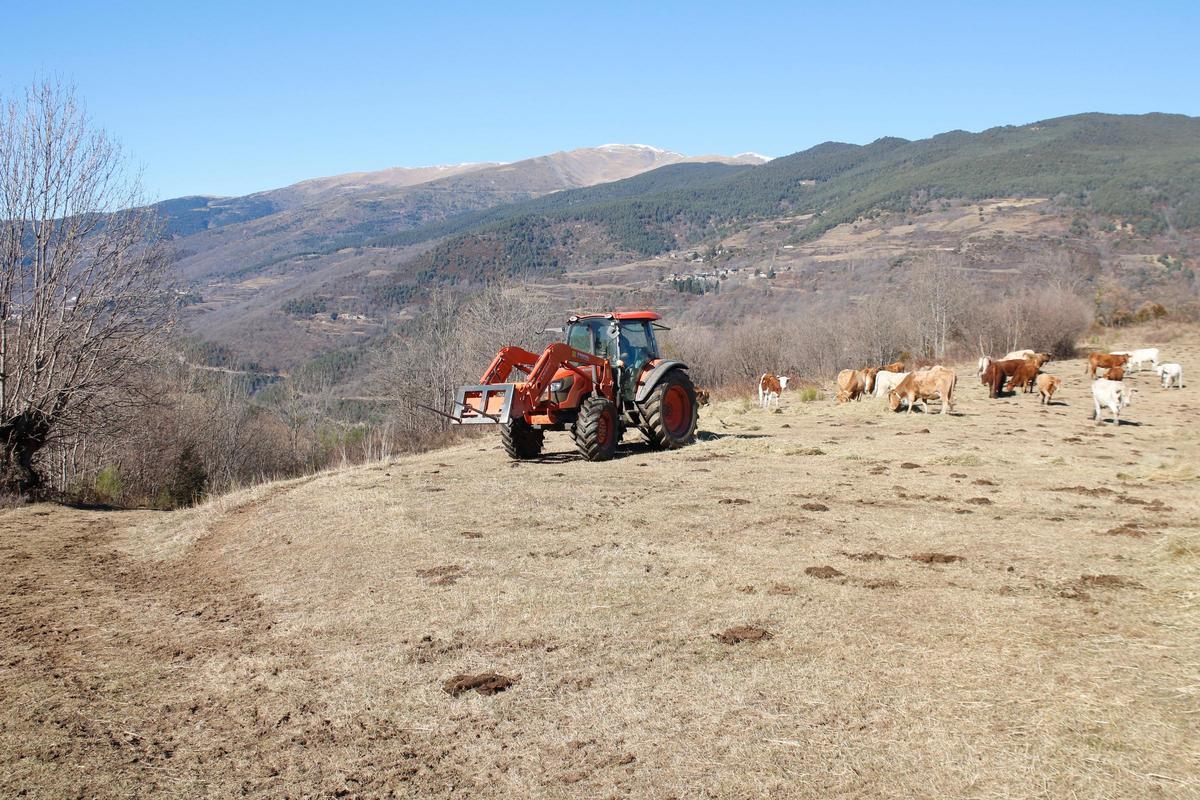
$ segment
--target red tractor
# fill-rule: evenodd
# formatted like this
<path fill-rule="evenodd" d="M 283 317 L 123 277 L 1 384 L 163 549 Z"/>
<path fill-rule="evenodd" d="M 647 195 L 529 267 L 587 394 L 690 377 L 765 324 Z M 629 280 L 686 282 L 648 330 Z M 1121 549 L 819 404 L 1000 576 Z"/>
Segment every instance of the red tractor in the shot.
<path fill-rule="evenodd" d="M 680 447 L 693 440 L 697 422 L 696 391 L 683 362 L 661 359 L 654 333 L 659 315 L 649 311 L 571 315 L 565 329 L 565 342 L 552 343 L 539 355 L 518 347 L 503 347 L 476 385 L 459 388 L 450 417 L 460 424 L 500 424 L 505 451 L 514 459 L 530 459 L 541 455 L 545 430 L 570 431 L 581 454 L 590 462 L 611 459 L 623 434 L 631 427 L 639 428 L 651 445 L 665 450 Z M 524 374 L 524 381 L 509 381 L 514 370 Z"/>

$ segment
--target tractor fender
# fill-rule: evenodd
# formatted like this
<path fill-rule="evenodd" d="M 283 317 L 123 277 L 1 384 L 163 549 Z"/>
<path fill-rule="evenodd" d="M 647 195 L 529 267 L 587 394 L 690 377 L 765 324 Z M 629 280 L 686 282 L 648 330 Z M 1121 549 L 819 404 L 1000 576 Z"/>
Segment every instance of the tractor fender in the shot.
<path fill-rule="evenodd" d="M 635 396 L 635 401 L 639 403 L 643 402 L 667 373 L 675 369 L 687 369 L 687 365 L 683 361 L 673 360 L 664 360 L 656 363 L 648 373 L 644 372 Z"/>

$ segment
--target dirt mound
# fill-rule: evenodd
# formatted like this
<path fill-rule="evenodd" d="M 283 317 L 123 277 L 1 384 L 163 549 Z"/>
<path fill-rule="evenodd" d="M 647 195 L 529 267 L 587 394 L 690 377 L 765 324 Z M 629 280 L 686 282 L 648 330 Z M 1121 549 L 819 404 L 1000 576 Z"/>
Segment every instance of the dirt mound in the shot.
<path fill-rule="evenodd" d="M 815 578 L 828 579 L 843 577 L 844 573 L 831 566 L 826 565 L 824 566 L 810 566 L 805 569 L 805 574 Z"/>
<path fill-rule="evenodd" d="M 1082 585 L 1096 588 L 1143 588 L 1139 582 L 1116 575 L 1109 574 L 1089 575 L 1085 574 L 1080 576 L 1080 582 Z"/>
<path fill-rule="evenodd" d="M 992 501 L 988 498 L 984 497 L 971 497 L 973 498 L 968 498 L 965 502 L 970 504 L 977 505 L 991 505 Z"/>
<path fill-rule="evenodd" d="M 462 566 L 455 564 L 451 564 L 430 568 L 417 570 L 415 574 L 419 577 L 429 579 L 430 585 L 452 585 L 465 575 L 465 571 Z"/>
<path fill-rule="evenodd" d="M 750 503 L 749 499 L 739 498 L 723 498 L 718 502 L 723 505 L 744 505 Z"/>
<path fill-rule="evenodd" d="M 1150 532 L 1148 528 L 1137 522 L 1127 522 L 1109 529 L 1105 531 L 1105 535 L 1116 536 L 1125 536 L 1133 538 L 1143 538 Z"/>
<path fill-rule="evenodd" d="M 887 560 L 891 557 L 874 551 L 853 553 L 843 551 L 840 554 L 852 560 L 865 562 L 874 561 L 882 561 Z"/>
<path fill-rule="evenodd" d="M 801 507 L 806 510 L 816 512 L 825 512 L 829 511 L 829 507 L 819 502 L 808 502 L 801 505 Z"/>
<path fill-rule="evenodd" d="M 469 674 L 459 674 L 446 681 L 442 690 L 455 697 L 473 690 L 481 695 L 490 696 L 507 690 L 520 680 L 520 676 L 510 677 L 494 672 L 486 672 L 473 675 Z"/>
<path fill-rule="evenodd" d="M 756 626 L 744 625 L 729 628 L 721 633 L 711 635 L 718 641 L 724 644 L 733 645 L 745 642 L 757 642 L 772 639 L 774 635 L 766 629 Z"/>
<path fill-rule="evenodd" d="M 917 553 L 910 556 L 911 560 L 925 564 L 947 564 L 965 561 L 964 557 L 957 555 L 934 552 Z"/>
<path fill-rule="evenodd" d="M 1117 494 L 1117 492 L 1106 487 L 1089 488 L 1081 485 L 1075 486 L 1054 487 L 1048 490 L 1054 492 L 1071 493 L 1092 496 L 1109 496 Z"/>

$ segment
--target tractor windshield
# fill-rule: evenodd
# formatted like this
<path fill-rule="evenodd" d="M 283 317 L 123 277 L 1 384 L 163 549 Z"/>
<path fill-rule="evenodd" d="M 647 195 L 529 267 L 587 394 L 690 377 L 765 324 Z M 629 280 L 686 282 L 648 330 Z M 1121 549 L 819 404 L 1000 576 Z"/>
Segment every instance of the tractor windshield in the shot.
<path fill-rule="evenodd" d="M 578 320 L 568 328 L 567 342 L 571 347 L 603 357 L 612 362 L 619 359 L 625 362 L 626 367 L 638 370 L 647 362 L 657 357 L 657 348 L 650 322 L 640 320 L 623 320 L 618 323 L 618 341 L 615 347 L 610 331 L 613 320 L 598 317 Z"/>

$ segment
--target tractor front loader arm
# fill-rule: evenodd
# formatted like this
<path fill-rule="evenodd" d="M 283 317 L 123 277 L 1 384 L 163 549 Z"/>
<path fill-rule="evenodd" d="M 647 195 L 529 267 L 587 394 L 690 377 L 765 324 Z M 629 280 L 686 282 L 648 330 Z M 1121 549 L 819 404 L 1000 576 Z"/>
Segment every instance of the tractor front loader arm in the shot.
<path fill-rule="evenodd" d="M 479 385 L 460 387 L 451 416 L 457 421 L 466 424 L 490 422 L 504 424 L 512 419 L 524 417 L 537 408 L 559 369 L 569 369 L 590 382 L 600 393 L 611 399 L 614 393 L 612 367 L 606 359 L 577 350 L 562 342 L 549 345 L 540 356 L 518 347 L 507 347 L 502 349 L 485 372 Z M 526 381 L 519 383 L 506 382 L 514 368 L 527 373 Z"/>

